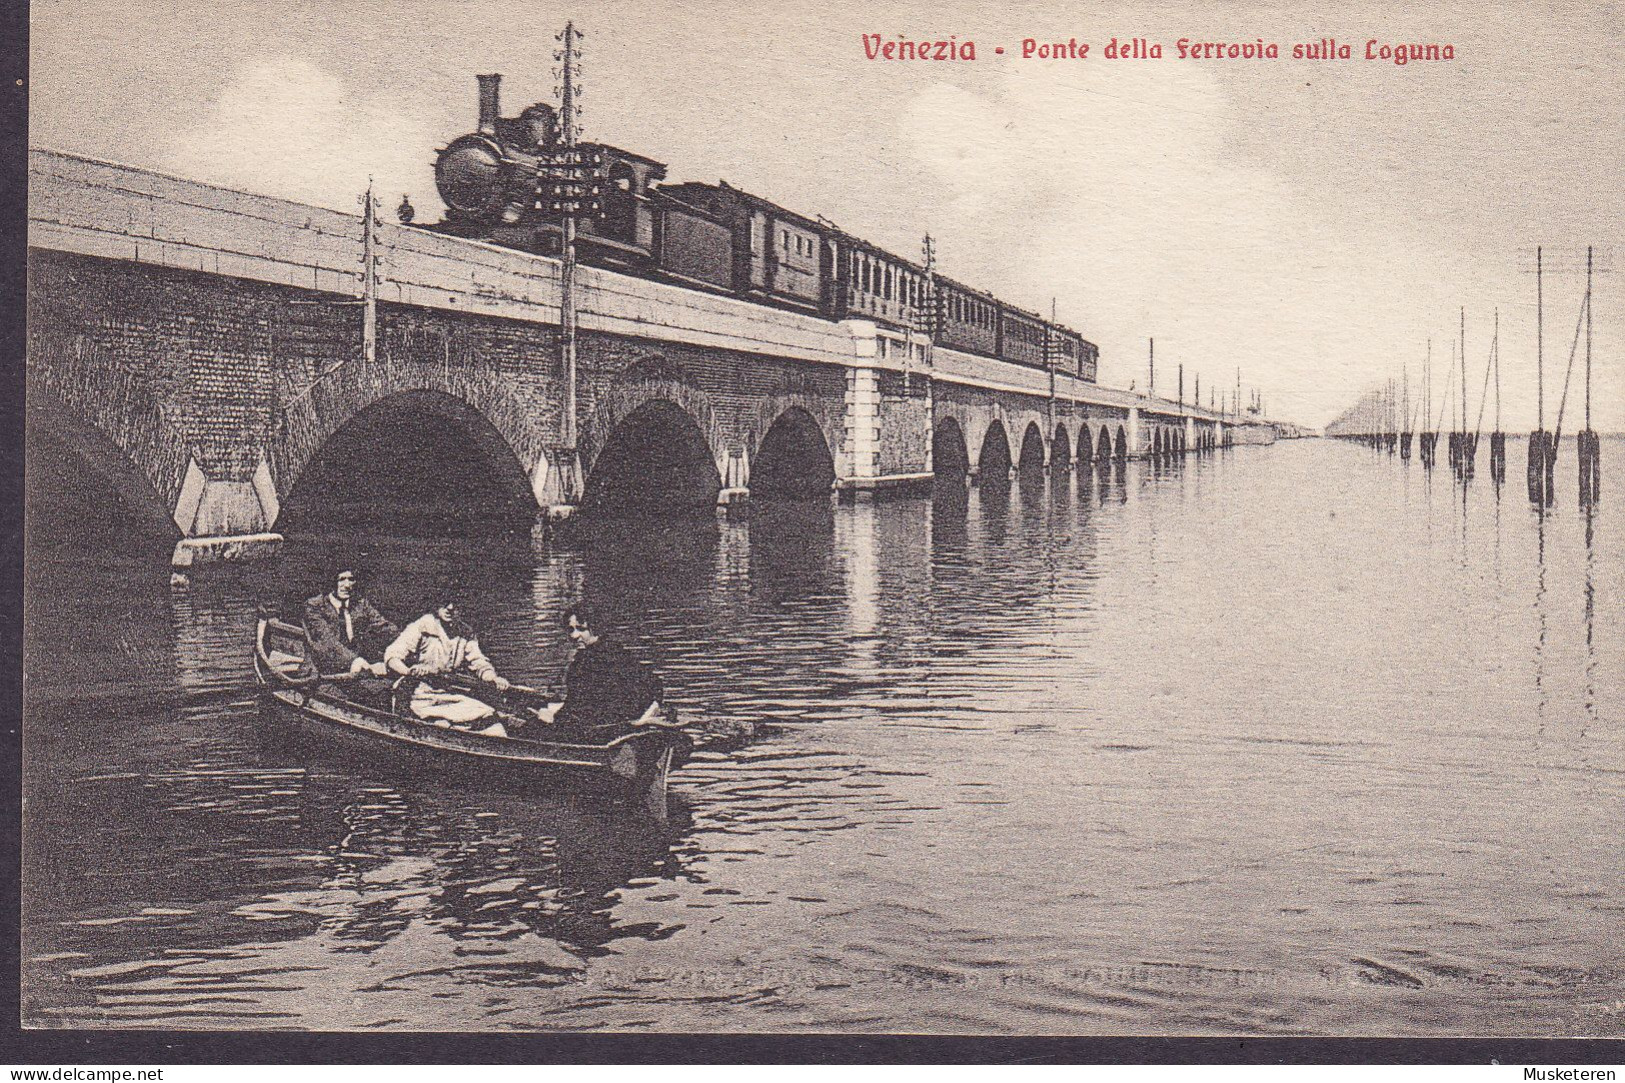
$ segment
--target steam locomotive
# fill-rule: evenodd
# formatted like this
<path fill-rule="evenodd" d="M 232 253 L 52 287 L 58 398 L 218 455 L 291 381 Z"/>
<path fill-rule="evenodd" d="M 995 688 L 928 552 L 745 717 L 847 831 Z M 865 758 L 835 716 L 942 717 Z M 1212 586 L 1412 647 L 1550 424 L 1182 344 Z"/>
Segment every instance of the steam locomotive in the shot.
<path fill-rule="evenodd" d="M 664 185 L 664 163 L 609 145 L 588 142 L 569 154 L 595 175 L 594 198 L 600 213 L 578 217 L 577 254 L 583 261 L 835 320 L 862 318 L 898 332 L 932 328 L 937 345 L 1035 368 L 1055 367 L 1091 382 L 1097 377 L 1098 348 L 1075 331 L 937 273 L 929 291 L 924 268 L 819 220 L 811 219 L 721 182 Z M 447 209 L 444 221 L 428 228 L 547 255 L 558 256 L 562 246 L 561 219 L 539 195 L 561 156 L 559 117 L 553 106 L 537 102 L 510 119 L 500 115 L 500 75 L 479 75 L 478 129 L 455 139 L 438 153 L 435 172 L 438 191 Z"/>

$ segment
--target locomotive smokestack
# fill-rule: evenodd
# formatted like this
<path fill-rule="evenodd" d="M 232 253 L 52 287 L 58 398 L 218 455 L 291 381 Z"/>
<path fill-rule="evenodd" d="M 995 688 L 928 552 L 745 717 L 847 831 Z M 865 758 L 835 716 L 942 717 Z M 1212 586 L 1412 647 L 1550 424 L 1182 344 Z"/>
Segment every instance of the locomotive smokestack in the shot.
<path fill-rule="evenodd" d="M 479 109 L 478 132 L 494 136 L 500 113 L 499 93 L 502 76 L 498 74 L 483 74 L 477 76 L 479 87 Z"/>

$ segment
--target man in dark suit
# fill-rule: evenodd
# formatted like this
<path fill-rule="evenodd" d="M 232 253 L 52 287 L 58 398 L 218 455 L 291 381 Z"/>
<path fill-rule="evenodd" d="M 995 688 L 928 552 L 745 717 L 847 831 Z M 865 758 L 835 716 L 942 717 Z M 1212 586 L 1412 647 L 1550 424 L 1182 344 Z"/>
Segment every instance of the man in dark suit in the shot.
<path fill-rule="evenodd" d="M 332 592 L 308 599 L 305 604 L 303 622 L 312 662 L 323 675 L 346 675 L 354 679 L 349 683 L 352 696 L 359 692 L 364 699 L 388 698 L 387 672 L 382 661 L 370 662 L 366 656 L 370 653 L 381 658 L 382 651 L 398 634 L 398 628 L 379 613 L 357 590 L 358 577 L 353 569 L 341 569 L 336 576 Z"/>

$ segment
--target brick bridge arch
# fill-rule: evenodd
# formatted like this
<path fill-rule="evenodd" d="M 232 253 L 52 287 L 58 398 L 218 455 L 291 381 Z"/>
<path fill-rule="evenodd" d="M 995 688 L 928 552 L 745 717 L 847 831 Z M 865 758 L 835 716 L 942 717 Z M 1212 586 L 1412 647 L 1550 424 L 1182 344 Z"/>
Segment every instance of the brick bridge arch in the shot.
<path fill-rule="evenodd" d="M 1025 396 L 1000 396 L 968 402 L 955 394 L 937 396 L 935 407 L 935 418 L 938 425 L 945 420 L 954 421 L 963 437 L 969 462 L 974 469 L 980 461 L 985 440 L 996 422 L 1001 424 L 1010 448 L 1012 466 L 1019 464 L 1022 442 L 1030 425 L 1036 425 L 1044 443 L 1044 462 L 1048 464 L 1050 456 L 1048 420 L 1043 409 Z"/>
<path fill-rule="evenodd" d="M 337 432 L 371 409 L 407 397 L 413 407 L 457 421 L 499 469 L 510 462 L 535 490 L 547 466 L 545 418 L 495 363 L 459 335 L 392 334 L 380 340 L 377 359 L 371 366 L 358 359 L 336 365 L 303 380 L 284 379 L 267 441 L 267 459 L 278 494 L 291 494 L 306 469 Z"/>
<path fill-rule="evenodd" d="M 156 408 L 110 431 L 85 404 L 70 404 L 56 391 L 31 375 L 26 384 L 29 454 L 68 457 L 103 483 L 115 498 L 155 531 L 173 535 L 180 533 L 172 510 L 183 479 L 188 458 L 186 441 Z"/>
<path fill-rule="evenodd" d="M 682 365 L 656 352 L 639 357 L 582 406 L 579 446 L 583 477 L 590 477 L 601 453 L 619 428 L 629 417 L 651 403 L 667 402 L 681 409 L 700 428 L 724 488 L 748 488 L 751 464 L 773 424 L 792 410 L 805 413 L 817 428 L 833 461 L 840 461 L 844 431 L 844 403 L 792 379 L 781 380 L 778 386 L 748 395 L 728 395 L 705 390 Z"/>

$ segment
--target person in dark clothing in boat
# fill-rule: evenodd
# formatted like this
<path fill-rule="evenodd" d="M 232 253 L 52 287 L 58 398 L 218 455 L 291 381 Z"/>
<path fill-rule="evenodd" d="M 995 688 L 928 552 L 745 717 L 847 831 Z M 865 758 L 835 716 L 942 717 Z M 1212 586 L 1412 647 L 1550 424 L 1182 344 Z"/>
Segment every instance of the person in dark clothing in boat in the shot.
<path fill-rule="evenodd" d="M 659 716 L 664 687 L 657 677 L 621 647 L 595 634 L 586 607 L 574 604 L 561 614 L 560 625 L 577 646 L 566 672 L 566 693 L 564 701 L 551 715 L 551 722 L 561 728 L 587 733 L 631 725 L 643 718 Z"/>
<path fill-rule="evenodd" d="M 371 703 L 387 703 L 391 691 L 384 663 L 368 661 L 368 652 L 381 657 L 382 650 L 398 636 L 398 627 L 382 616 L 358 590 L 358 575 L 353 568 L 342 568 L 336 573 L 334 587 L 330 592 L 308 599 L 304 605 L 303 624 L 309 650 L 309 659 L 320 674 L 347 677 L 345 692 L 352 698 Z"/>

